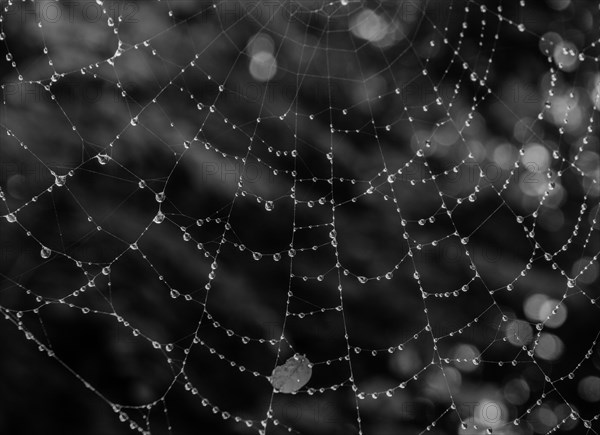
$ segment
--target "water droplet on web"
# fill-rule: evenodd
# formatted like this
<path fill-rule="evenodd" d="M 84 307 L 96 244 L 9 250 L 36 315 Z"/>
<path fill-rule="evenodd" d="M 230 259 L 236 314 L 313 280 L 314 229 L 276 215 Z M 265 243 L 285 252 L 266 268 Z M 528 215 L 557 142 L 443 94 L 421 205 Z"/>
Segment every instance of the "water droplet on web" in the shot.
<path fill-rule="evenodd" d="M 341 5 L 343 6 L 347 6 L 349 4 L 349 0 L 340 0 Z"/>
<path fill-rule="evenodd" d="M 525 25 L 523 24 L 519 24 L 517 27 L 520 32 L 524 32 L 525 30 Z"/>
<path fill-rule="evenodd" d="M 160 192 L 155 195 L 155 199 L 158 203 L 162 203 L 165 200 L 166 196 L 164 192 Z"/>
<path fill-rule="evenodd" d="M 156 215 L 153 220 L 154 223 L 159 224 L 163 222 L 165 218 L 165 215 L 161 212 L 163 211 L 159 211 Z"/>
<path fill-rule="evenodd" d="M 109 162 L 110 158 L 111 157 L 106 154 L 98 154 L 96 157 L 100 165 L 105 165 Z"/>
<path fill-rule="evenodd" d="M 9 214 L 5 216 L 6 220 L 10 223 L 13 223 L 17 221 L 16 215 L 12 213 L 9 213 Z"/>
<path fill-rule="evenodd" d="M 42 247 L 40 252 L 40 256 L 44 259 L 45 259 L 49 258 L 51 254 L 51 250 L 50 249 L 46 247 Z"/>
<path fill-rule="evenodd" d="M 274 208 L 274 203 L 271 201 L 266 201 L 264 206 L 267 211 L 272 211 Z"/>
<path fill-rule="evenodd" d="M 66 182 L 66 176 L 62 175 L 64 176 L 55 176 L 55 185 L 59 187 L 64 186 Z"/>

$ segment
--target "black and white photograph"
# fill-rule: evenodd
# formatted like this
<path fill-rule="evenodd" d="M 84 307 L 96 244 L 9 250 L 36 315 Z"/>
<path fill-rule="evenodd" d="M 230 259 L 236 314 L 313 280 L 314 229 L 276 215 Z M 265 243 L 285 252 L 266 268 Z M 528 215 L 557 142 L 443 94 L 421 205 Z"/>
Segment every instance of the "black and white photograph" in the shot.
<path fill-rule="evenodd" d="M 592 435 L 600 433 L 600 1 L 587 0 L 0 0 L 0 435 Z"/>

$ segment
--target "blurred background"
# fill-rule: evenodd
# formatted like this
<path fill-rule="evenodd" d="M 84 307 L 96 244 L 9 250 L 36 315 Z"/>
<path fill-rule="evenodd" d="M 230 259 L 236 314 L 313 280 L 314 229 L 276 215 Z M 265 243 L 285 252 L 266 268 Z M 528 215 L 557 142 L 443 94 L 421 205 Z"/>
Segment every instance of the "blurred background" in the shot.
<path fill-rule="evenodd" d="M 0 108 L 0 311 L 4 321 L 0 330 L 0 434 L 241 433 L 274 433 L 479 434 L 583 433 L 597 428 L 600 381 L 598 290 L 600 156 L 597 129 L 600 89 L 598 41 L 599 7 L 593 2 L 569 0 L 521 1 L 362 0 L 306 1 L 66 1 L 0 1 L 0 66 L 2 101 Z M 269 378 L 273 369 L 298 353 L 313 363 L 311 380 L 296 394 L 274 394 Z"/>

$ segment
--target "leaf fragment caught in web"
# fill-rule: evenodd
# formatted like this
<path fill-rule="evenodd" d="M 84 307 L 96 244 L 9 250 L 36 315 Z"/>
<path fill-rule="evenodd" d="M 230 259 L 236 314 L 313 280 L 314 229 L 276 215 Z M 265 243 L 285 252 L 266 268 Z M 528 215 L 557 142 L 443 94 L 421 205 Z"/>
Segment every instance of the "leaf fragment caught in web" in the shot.
<path fill-rule="evenodd" d="M 270 378 L 269 379 L 274 389 L 279 392 L 288 394 L 296 392 L 305 385 L 310 380 L 312 373 L 312 365 L 308 359 L 303 355 L 298 355 L 296 354 L 288 359 L 284 364 L 278 366 L 274 369 Z"/>

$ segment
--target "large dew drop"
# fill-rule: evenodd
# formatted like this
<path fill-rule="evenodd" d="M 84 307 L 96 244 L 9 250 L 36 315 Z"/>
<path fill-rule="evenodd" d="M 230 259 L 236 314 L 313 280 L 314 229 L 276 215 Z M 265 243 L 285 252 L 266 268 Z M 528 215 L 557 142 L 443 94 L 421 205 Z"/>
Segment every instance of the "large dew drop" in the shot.
<path fill-rule="evenodd" d="M 110 158 L 107 154 L 98 154 L 96 157 L 100 165 L 105 165 L 109 162 Z"/>
<path fill-rule="evenodd" d="M 289 358 L 285 363 L 275 368 L 272 373 L 269 379 L 273 387 L 277 392 L 289 394 L 297 391 L 305 385 L 310 380 L 312 373 L 312 365 L 308 359 L 302 355 L 295 355 Z"/>
<path fill-rule="evenodd" d="M 159 224 L 163 222 L 165 218 L 165 215 L 160 211 L 158 211 L 157 215 L 154 217 L 153 222 L 157 224 Z"/>

